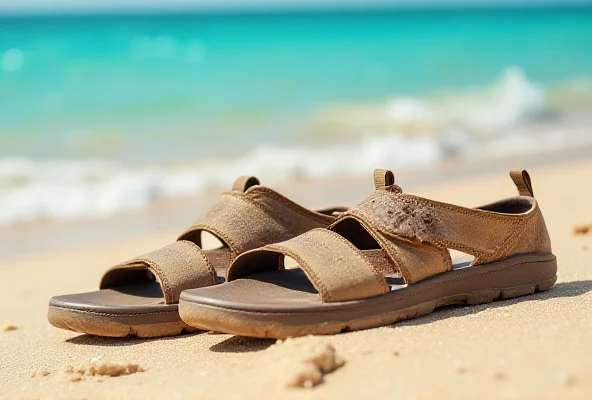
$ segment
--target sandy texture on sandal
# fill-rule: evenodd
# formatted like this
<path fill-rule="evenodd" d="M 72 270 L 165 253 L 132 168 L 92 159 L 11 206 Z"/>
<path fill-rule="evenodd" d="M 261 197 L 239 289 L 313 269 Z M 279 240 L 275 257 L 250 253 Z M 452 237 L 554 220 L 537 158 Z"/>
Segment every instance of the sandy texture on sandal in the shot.
<path fill-rule="evenodd" d="M 0 326 L 19 327 L 0 331 L 0 399 L 27 398 L 147 399 L 166 398 L 234 399 L 239 398 L 274 399 L 380 399 L 452 399 L 469 398 L 492 399 L 558 398 L 591 399 L 592 390 L 592 232 L 574 232 L 574 227 L 589 224 L 592 219 L 592 161 L 529 170 L 533 179 L 534 191 L 545 216 L 559 264 L 558 284 L 547 292 L 508 301 L 470 307 L 448 308 L 418 319 L 391 326 L 328 337 L 305 337 L 282 342 L 242 338 L 221 334 L 203 333 L 157 340 L 103 339 L 55 329 L 46 321 L 47 301 L 54 294 L 94 290 L 105 266 L 166 244 L 175 232 L 114 244 L 0 263 L 4 285 L 0 293 Z M 504 166 L 497 174 L 414 190 L 419 195 L 474 207 L 515 193 Z M 93 376 L 85 373 L 93 361 L 107 365 L 106 370 L 127 372 Z M 67 373 L 69 365 L 84 372 Z M 517 163 L 508 163 L 507 167 L 530 167 Z"/>

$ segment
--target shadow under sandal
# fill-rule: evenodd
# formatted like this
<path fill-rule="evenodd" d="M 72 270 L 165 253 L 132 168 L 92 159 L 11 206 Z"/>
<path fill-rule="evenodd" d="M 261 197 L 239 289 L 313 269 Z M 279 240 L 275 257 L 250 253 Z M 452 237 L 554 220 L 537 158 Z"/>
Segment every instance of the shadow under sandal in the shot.
<path fill-rule="evenodd" d="M 169 336 L 195 330 L 181 321 L 178 311 L 179 295 L 183 290 L 214 285 L 223 282 L 226 271 L 233 259 L 244 251 L 282 240 L 286 240 L 312 229 L 327 226 L 335 220 L 333 213 L 345 208 L 329 209 L 317 212 L 308 210 L 296 204 L 272 190 L 259 185 L 259 181 L 253 177 L 240 177 L 234 184 L 231 192 L 223 193 L 210 209 L 205 213 L 173 243 L 153 252 L 141 256 L 108 269 L 102 278 L 99 291 L 53 297 L 49 302 L 48 319 L 56 327 L 100 336 L 119 337 L 130 335 L 141 337 Z M 201 249 L 201 232 L 208 232 L 222 241 L 222 248 L 206 250 Z"/>
<path fill-rule="evenodd" d="M 228 271 L 226 285 L 185 291 L 181 294 L 180 309 L 181 318 L 191 326 L 244 336 L 282 338 L 314 334 L 331 334 L 385 325 L 431 313 L 437 307 L 455 304 L 478 304 L 530 294 L 550 288 L 556 281 L 557 264 L 541 212 L 533 195 L 530 179 L 526 171 L 514 170 L 510 173 L 521 195 L 476 208 L 466 208 L 402 193 L 390 171 L 376 170 L 374 179 L 377 190 L 353 209 L 345 213 L 327 229 L 315 229 L 289 240 L 246 252 L 236 259 Z M 474 256 L 473 262 L 452 264 L 449 248 Z M 285 269 L 284 257 L 290 257 L 298 263 L 300 269 Z"/>

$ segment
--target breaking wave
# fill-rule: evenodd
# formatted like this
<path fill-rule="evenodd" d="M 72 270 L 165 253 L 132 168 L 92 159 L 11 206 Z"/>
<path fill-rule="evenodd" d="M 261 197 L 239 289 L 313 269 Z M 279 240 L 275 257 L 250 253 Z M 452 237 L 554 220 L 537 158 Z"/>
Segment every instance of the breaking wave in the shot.
<path fill-rule="evenodd" d="M 447 94 L 438 94 L 422 98 L 394 97 L 380 104 L 340 105 L 321 110 L 311 120 L 309 129 L 330 136 L 335 130 L 341 139 L 325 145 L 261 146 L 239 157 L 207 159 L 193 165 L 159 166 L 132 166 L 122 163 L 100 160 L 65 160 L 41 161 L 22 158 L 0 158 L 0 225 L 43 219 L 65 220 L 106 217 L 120 213 L 140 210 L 161 199 L 195 195 L 212 188 L 228 187 L 237 175 L 258 175 L 271 185 L 297 178 L 322 178 L 334 176 L 367 174 L 376 167 L 402 168 L 433 165 L 452 157 L 492 157 L 558 149 L 592 140 L 587 133 L 569 136 L 569 132 L 553 130 L 543 132 L 521 128 L 530 122 L 552 118 L 557 109 L 549 106 L 549 90 L 528 81 L 520 68 L 508 68 L 497 81 L 485 88 L 473 88 Z M 581 95 L 582 84 L 576 85 L 580 98 L 592 98 Z M 564 99 L 566 89 L 562 87 L 561 92 Z"/>

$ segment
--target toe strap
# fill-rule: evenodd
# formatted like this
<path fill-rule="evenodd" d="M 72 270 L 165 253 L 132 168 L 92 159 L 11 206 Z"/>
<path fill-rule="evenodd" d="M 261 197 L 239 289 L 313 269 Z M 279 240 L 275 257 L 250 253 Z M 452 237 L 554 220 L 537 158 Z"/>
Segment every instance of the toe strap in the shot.
<path fill-rule="evenodd" d="M 336 302 L 360 299 L 380 295 L 390 291 L 381 273 L 377 272 L 367 258 L 349 242 L 337 233 L 323 229 L 315 229 L 289 240 L 270 245 L 244 253 L 235 260 L 229 269 L 227 277 L 229 281 L 247 276 L 256 273 L 282 269 L 284 256 L 288 256 L 296 261 L 319 293 L 323 302 Z"/>
<path fill-rule="evenodd" d="M 189 241 L 180 240 L 162 248 L 117 265 L 109 269 L 102 277 L 100 288 L 103 289 L 132 284 L 155 279 L 161 284 L 166 305 L 178 303 L 180 294 L 183 290 L 213 285 L 217 283 L 217 276 L 215 270 L 200 247 Z"/>

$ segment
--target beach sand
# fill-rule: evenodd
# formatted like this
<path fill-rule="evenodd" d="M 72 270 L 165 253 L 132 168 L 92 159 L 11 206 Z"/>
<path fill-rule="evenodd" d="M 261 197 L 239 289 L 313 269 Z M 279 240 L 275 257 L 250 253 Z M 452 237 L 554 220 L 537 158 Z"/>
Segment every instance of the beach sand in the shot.
<path fill-rule="evenodd" d="M 417 319 L 380 328 L 326 337 L 305 337 L 281 342 L 250 339 L 221 334 L 203 333 L 153 340 L 98 338 L 55 329 L 46 320 L 47 302 L 51 295 L 92 290 L 106 267 L 119 261 L 164 245 L 176 236 L 174 231 L 71 251 L 2 261 L 2 288 L 0 295 L 0 398 L 104 399 L 109 398 L 234 399 L 238 398 L 369 399 L 460 399 L 592 398 L 592 234 L 574 234 L 574 226 L 592 222 L 592 161 L 579 162 L 530 169 L 535 193 L 545 215 L 559 265 L 558 283 L 547 292 L 486 305 L 446 308 Z M 444 201 L 470 206 L 486 203 L 515 193 L 513 186 L 504 169 L 494 176 L 470 177 L 457 181 L 413 189 L 414 193 Z M 321 381 L 316 364 L 323 363 L 336 369 Z M 291 387 L 308 379 L 315 380 L 316 387 Z"/>

